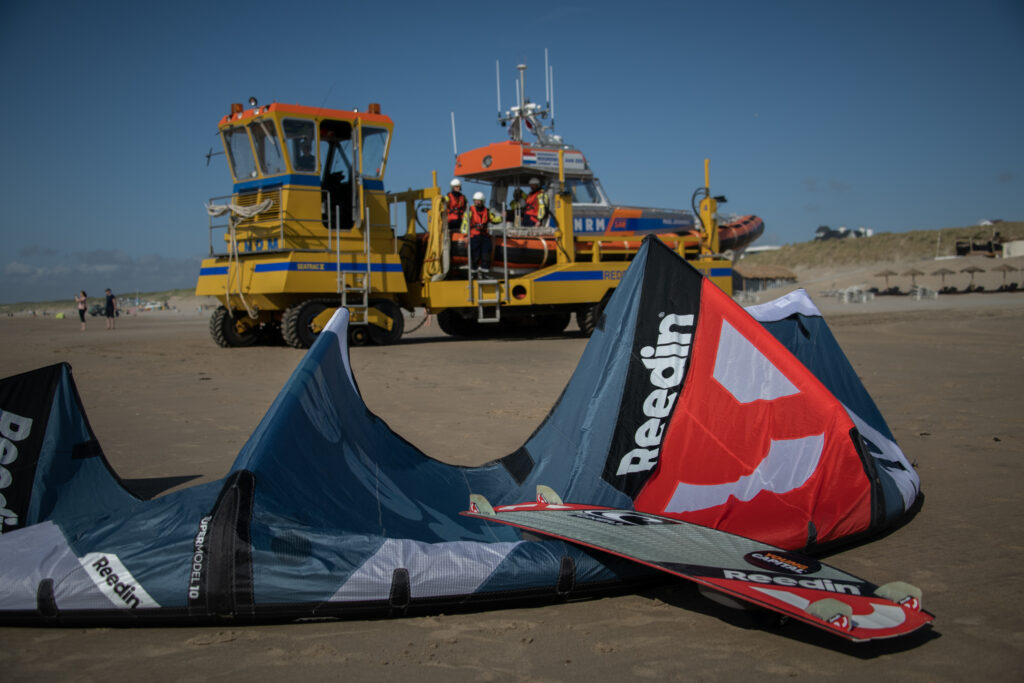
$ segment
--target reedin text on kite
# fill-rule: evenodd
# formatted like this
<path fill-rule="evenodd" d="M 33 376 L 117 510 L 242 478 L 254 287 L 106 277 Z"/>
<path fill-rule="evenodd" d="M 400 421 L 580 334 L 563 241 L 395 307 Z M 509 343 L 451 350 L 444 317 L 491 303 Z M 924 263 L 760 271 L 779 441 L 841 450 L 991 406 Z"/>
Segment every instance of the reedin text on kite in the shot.
<path fill-rule="evenodd" d="M 5 466 L 14 463 L 18 456 L 18 449 L 14 442 L 24 440 L 29 436 L 33 422 L 31 418 L 23 417 L 9 411 L 0 411 L 0 489 L 7 489 L 13 482 L 13 475 Z M 18 514 L 14 511 L 9 509 L 7 501 L 4 495 L 0 492 L 0 535 L 4 532 L 4 526 L 17 526 L 19 519 Z"/>
<path fill-rule="evenodd" d="M 663 317 L 659 325 L 659 333 L 656 346 L 646 346 L 641 349 L 642 363 L 650 372 L 649 381 L 654 388 L 643 402 L 643 413 L 648 419 L 636 430 L 634 438 L 636 447 L 621 458 L 617 472 L 618 476 L 650 470 L 657 464 L 661 442 L 664 434 L 663 420 L 669 416 L 679 392 L 667 393 L 683 381 L 692 335 L 678 331 L 672 328 L 691 329 L 693 324 L 693 315 L 670 314 Z"/>

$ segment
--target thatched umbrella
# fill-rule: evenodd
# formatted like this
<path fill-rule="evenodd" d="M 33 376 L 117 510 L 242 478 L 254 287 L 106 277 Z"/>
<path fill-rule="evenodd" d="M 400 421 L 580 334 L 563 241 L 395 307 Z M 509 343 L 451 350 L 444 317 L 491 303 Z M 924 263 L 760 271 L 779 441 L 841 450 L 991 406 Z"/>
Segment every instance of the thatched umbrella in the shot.
<path fill-rule="evenodd" d="M 899 274 L 894 271 L 886 269 L 882 271 L 875 274 L 876 277 L 884 277 L 886 284 L 886 288 L 888 288 L 888 278 L 891 276 L 895 276 Z"/>
<path fill-rule="evenodd" d="M 932 272 L 931 275 L 941 275 L 942 285 L 944 288 L 944 279 L 946 275 L 952 275 L 957 272 L 953 270 L 945 267 L 942 267 Z"/>
<path fill-rule="evenodd" d="M 970 274 L 970 285 L 973 286 L 974 282 L 973 278 L 976 273 L 987 272 L 982 268 L 972 264 L 961 269 L 960 272 Z"/>
<path fill-rule="evenodd" d="M 916 286 L 916 277 L 925 275 L 925 273 L 921 271 L 914 268 L 911 268 L 906 271 L 902 273 L 902 276 L 910 276 L 912 279 L 912 286 Z"/>
<path fill-rule="evenodd" d="M 1012 272 L 1017 272 L 1019 269 L 1007 263 L 1004 263 L 997 266 L 992 269 L 994 271 L 1001 271 L 1003 274 L 1003 282 L 1005 285 L 1007 273 Z"/>

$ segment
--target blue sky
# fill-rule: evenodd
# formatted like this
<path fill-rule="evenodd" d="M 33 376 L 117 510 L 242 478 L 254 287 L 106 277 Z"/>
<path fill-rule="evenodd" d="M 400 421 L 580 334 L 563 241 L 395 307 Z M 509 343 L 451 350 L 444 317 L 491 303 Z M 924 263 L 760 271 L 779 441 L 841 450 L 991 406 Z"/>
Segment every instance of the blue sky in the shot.
<path fill-rule="evenodd" d="M 8 2 L 0 2 L 0 123 L 6 139 L 0 181 L 0 302 L 70 297 L 77 290 L 123 292 L 192 286 L 209 242 L 204 201 L 230 193 L 231 183 L 223 156 L 204 159 L 230 102 L 279 101 L 343 109 L 379 102 L 397 124 L 385 186 L 392 190 L 426 186 L 434 169 L 446 181 L 453 167 L 450 115 L 455 111 L 460 151 L 504 138 L 496 123 L 495 60 L 501 61 L 503 107 L 512 104 L 516 62 L 528 63 L 528 97 L 542 100 L 544 48 L 554 69 L 557 133 L 583 150 L 614 202 L 685 209 L 694 188 L 703 183 L 703 158 L 711 158 L 712 192 L 729 196 L 728 212 L 760 214 L 768 227 L 762 245 L 807 241 L 819 224 L 861 226 L 889 232 L 967 225 L 989 218 L 1024 220 L 1024 5 L 1018 0 L 959 2 L 687 2 L 409 3 L 300 2 Z"/>

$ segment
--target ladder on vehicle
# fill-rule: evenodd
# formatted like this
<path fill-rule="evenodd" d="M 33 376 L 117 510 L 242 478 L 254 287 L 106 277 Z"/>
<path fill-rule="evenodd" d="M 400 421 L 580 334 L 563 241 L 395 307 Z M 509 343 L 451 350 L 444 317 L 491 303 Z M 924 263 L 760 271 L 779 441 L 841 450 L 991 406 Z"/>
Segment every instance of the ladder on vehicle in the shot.
<path fill-rule="evenodd" d="M 476 303 L 477 309 L 477 323 L 498 323 L 501 319 L 501 308 L 503 291 L 507 296 L 509 275 L 506 242 L 503 238 L 503 258 L 500 278 L 491 277 L 474 279 L 472 265 L 473 261 L 470 240 L 466 238 L 467 267 L 467 282 L 471 301 Z M 489 308 L 494 314 L 488 313 Z"/>
<path fill-rule="evenodd" d="M 342 271 L 341 250 L 341 240 L 336 240 L 336 251 L 337 287 L 341 305 L 350 311 L 350 325 L 368 325 L 369 296 L 371 289 L 371 277 L 372 269 L 370 247 L 370 210 L 367 206 L 362 228 L 363 238 L 363 246 L 362 257 L 364 268 L 347 271 Z"/>

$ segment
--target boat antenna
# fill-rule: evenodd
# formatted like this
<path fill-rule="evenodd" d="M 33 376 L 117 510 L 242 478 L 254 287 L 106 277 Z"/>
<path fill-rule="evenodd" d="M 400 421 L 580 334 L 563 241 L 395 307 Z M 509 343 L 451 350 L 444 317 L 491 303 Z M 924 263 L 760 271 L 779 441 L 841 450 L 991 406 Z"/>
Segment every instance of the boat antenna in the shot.
<path fill-rule="evenodd" d="M 496 60 L 496 80 L 497 102 L 497 106 L 498 118 L 500 122 L 502 118 L 501 100 L 500 97 L 500 67 L 499 60 Z"/>
<path fill-rule="evenodd" d="M 456 135 L 455 120 L 454 111 L 452 111 L 451 114 L 452 134 L 453 138 L 453 152 L 457 160 L 458 155 L 457 148 Z"/>
<path fill-rule="evenodd" d="M 548 48 L 545 48 L 544 52 L 545 58 L 545 107 L 550 108 L 551 97 L 550 80 L 550 69 L 548 59 Z"/>
<path fill-rule="evenodd" d="M 520 90 L 519 95 L 519 105 L 525 108 L 526 99 L 525 98 L 525 72 L 528 66 L 524 64 L 520 64 L 516 66 L 520 73 L 519 86 Z"/>
<path fill-rule="evenodd" d="M 551 129 L 553 132 L 555 125 L 555 108 L 554 85 L 553 66 L 549 67 L 550 95 L 550 101 L 549 106 L 551 118 Z"/>

